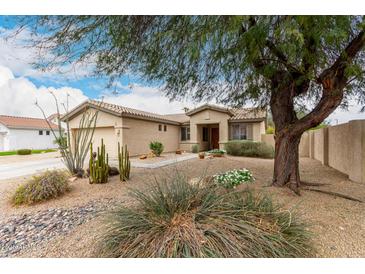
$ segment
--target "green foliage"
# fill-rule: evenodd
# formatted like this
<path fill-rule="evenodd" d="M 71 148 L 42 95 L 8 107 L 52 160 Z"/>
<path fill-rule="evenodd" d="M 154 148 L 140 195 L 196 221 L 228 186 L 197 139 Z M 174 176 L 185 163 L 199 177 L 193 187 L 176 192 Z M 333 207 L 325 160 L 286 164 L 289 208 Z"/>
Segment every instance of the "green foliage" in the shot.
<path fill-rule="evenodd" d="M 208 154 L 214 154 L 223 155 L 227 152 L 224 150 L 218 149 L 215 149 L 207 151 Z"/>
<path fill-rule="evenodd" d="M 31 150 L 31 153 L 29 153 L 29 149 L 20 149 L 22 150 L 14 151 L 6 151 L 0 152 L 0 156 L 20 155 L 38 154 L 44 153 L 55 152 L 57 151 L 54 149 L 35 150 Z"/>
<path fill-rule="evenodd" d="M 17 151 L 17 155 L 28 155 L 32 154 L 32 150 L 30 149 L 20 149 L 18 150 Z"/>
<path fill-rule="evenodd" d="M 128 72 L 137 73 L 149 82 L 160 83 L 170 98 L 184 98 L 191 90 L 195 91 L 192 95 L 196 100 L 217 98 L 221 101 L 236 105 L 243 105 L 250 100 L 262 105 L 267 103 L 272 89 L 269 85 L 269 79 L 278 72 L 292 72 L 301 74 L 296 84 L 300 85 L 307 79 L 312 82 L 311 88 L 304 94 L 311 98 L 319 98 L 321 90 L 316 81 L 319 74 L 333 64 L 335 56 L 339 56 L 354 37 L 364 30 L 364 18 L 360 16 L 86 16 L 43 16 L 29 19 L 28 27 L 35 35 L 33 46 L 43 50 L 51 51 L 53 55 L 42 53 L 37 65 L 41 68 L 49 69 L 70 62 L 85 62 L 96 59 L 96 74 L 107 75 L 113 78 Z M 365 97 L 361 87 L 365 86 L 363 70 L 365 66 L 364 50 L 345 68 L 347 80 L 356 77 L 357 81 L 350 82 L 344 96 L 358 95 L 364 103 Z M 306 100 L 295 100 L 296 104 L 305 105 Z M 50 56 L 57 56 L 51 60 L 45 59 Z M 42 47 L 46 42 L 49 47 Z M 44 37 L 43 33 L 50 34 Z"/>
<path fill-rule="evenodd" d="M 235 156 L 255 157 L 262 158 L 273 158 L 274 156 L 274 149 L 273 147 L 262 142 L 257 142 L 245 140 L 237 140 L 233 141 L 230 141 L 225 144 L 225 148 L 227 152 L 227 154 Z"/>
<path fill-rule="evenodd" d="M 131 164 L 129 158 L 129 152 L 127 148 L 127 145 L 122 146 L 122 148 L 121 149 L 119 141 L 118 143 L 118 156 L 120 181 L 127 181 L 130 177 L 130 172 Z"/>
<path fill-rule="evenodd" d="M 328 124 L 324 123 L 321 123 L 321 124 L 315 127 L 308 129 L 311 130 L 315 130 L 328 127 Z"/>
<path fill-rule="evenodd" d="M 193 146 L 192 144 L 192 153 L 198 153 L 199 151 L 199 145 L 198 144 L 194 144 Z"/>
<path fill-rule="evenodd" d="M 151 143 L 150 141 L 149 147 L 153 152 L 156 156 L 160 156 L 164 149 L 164 147 L 162 143 L 158 141 L 152 141 Z"/>
<path fill-rule="evenodd" d="M 201 258 L 209 257 L 213 258 L 246 257 L 250 258 L 275 257 L 303 257 L 311 255 L 310 236 L 305 225 L 298 219 L 296 214 L 273 203 L 271 198 L 250 191 L 232 192 L 221 194 L 212 182 L 200 181 L 196 183 L 189 183 L 185 177 L 176 173 L 172 178 L 163 178 L 145 190 L 132 190 L 131 197 L 135 200 L 128 206 L 121 206 L 105 216 L 105 222 L 102 234 L 98 240 L 96 256 L 101 257 L 121 257 L 125 258 L 136 257 L 186 257 Z"/>
<path fill-rule="evenodd" d="M 250 171 L 246 169 L 236 169 L 215 175 L 213 177 L 217 185 L 221 186 L 228 189 L 233 189 L 240 185 L 245 183 L 245 184 L 254 182 L 255 179 Z"/>
<path fill-rule="evenodd" d="M 91 184 L 94 183 L 106 183 L 108 182 L 109 174 L 108 155 L 105 150 L 105 145 L 103 141 L 103 139 L 101 139 L 101 147 L 98 147 L 97 152 L 97 153 L 94 158 L 93 146 L 91 142 L 90 147 L 90 151 L 89 170 L 90 174 L 89 177 L 89 181 Z"/>
<path fill-rule="evenodd" d="M 12 198 L 12 202 L 17 205 L 24 204 L 31 204 L 44 201 L 61 196 L 65 193 L 70 190 L 68 179 L 70 176 L 69 172 L 53 170 L 55 171 L 47 171 L 38 176 L 35 176 L 25 184 L 19 186 L 16 191 Z"/>
<path fill-rule="evenodd" d="M 274 134 L 275 130 L 275 128 L 271 126 L 269 126 L 266 130 L 266 134 Z"/>
<path fill-rule="evenodd" d="M 65 136 L 59 136 L 55 138 L 54 143 L 55 144 L 56 144 L 60 147 L 66 148 L 67 146 L 67 137 Z"/>

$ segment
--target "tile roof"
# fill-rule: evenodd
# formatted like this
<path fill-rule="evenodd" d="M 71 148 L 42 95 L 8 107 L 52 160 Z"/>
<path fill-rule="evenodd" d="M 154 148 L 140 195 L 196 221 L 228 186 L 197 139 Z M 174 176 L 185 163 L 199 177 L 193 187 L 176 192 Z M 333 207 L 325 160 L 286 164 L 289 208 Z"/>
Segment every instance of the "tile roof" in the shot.
<path fill-rule="evenodd" d="M 217 111 L 226 113 L 231 115 L 230 109 L 226 107 L 223 107 L 215 105 L 207 104 L 205 104 L 193 109 L 186 112 L 186 115 L 190 116 L 207 109 L 211 109 Z"/>
<path fill-rule="evenodd" d="M 66 115 L 62 118 L 64 119 L 68 116 L 72 116 L 77 113 L 79 109 L 84 106 L 94 106 L 92 107 L 103 109 L 103 110 L 111 112 L 116 115 L 125 116 L 131 116 L 143 119 L 152 120 L 169 123 L 175 124 L 179 124 L 180 122 L 179 121 L 170 119 L 168 115 L 167 116 L 154 113 L 150 112 L 143 111 L 114 104 L 99 101 L 95 100 L 88 100 L 71 111 Z"/>
<path fill-rule="evenodd" d="M 233 114 L 233 115 L 230 119 L 231 121 L 238 120 L 264 120 L 266 117 L 266 112 L 264 109 L 258 108 L 234 108 L 230 110 Z"/>
<path fill-rule="evenodd" d="M 9 128 L 28 129 L 48 129 L 50 128 L 46 120 L 44 119 L 25 117 L 18 117 L 14 116 L 0 115 L 0 123 L 4 125 Z M 58 129 L 58 126 L 50 122 L 52 129 Z"/>
<path fill-rule="evenodd" d="M 266 112 L 264 110 L 253 108 L 238 108 L 234 109 L 222 107 L 219 106 L 206 104 L 191 110 L 185 113 L 171 114 L 162 115 L 150 112 L 143 111 L 114 104 L 99 101 L 95 100 L 88 100 L 83 103 L 72 110 L 69 113 L 62 117 L 64 121 L 66 117 L 71 117 L 79 113 L 82 107 L 90 107 L 99 108 L 105 111 L 111 112 L 112 114 L 120 116 L 131 116 L 143 119 L 152 120 L 156 121 L 176 124 L 180 124 L 184 123 L 189 122 L 190 116 L 206 109 L 210 109 L 227 113 L 231 116 L 230 120 L 234 121 L 243 120 L 264 120 L 266 116 Z"/>

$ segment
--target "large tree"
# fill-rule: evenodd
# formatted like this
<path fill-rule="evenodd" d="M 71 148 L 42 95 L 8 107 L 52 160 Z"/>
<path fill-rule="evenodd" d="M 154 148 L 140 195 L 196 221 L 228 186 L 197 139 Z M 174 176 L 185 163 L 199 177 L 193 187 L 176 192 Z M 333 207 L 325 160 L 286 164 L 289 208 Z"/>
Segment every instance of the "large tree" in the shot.
<path fill-rule="evenodd" d="M 139 75 L 151 83 L 159 85 L 172 100 L 189 96 L 199 101 L 214 98 L 221 102 L 236 106 L 251 102 L 261 106 L 270 106 L 275 126 L 275 161 L 273 179 L 273 186 L 288 186 L 298 194 L 300 185 L 298 146 L 303 132 L 318 125 L 340 105 L 345 105 L 350 97 L 356 98 L 362 105 L 365 101 L 364 82 L 364 69 L 365 19 L 361 16 L 49 16 L 32 18 L 26 25 L 37 35 L 34 45 L 41 49 L 42 57 L 37 65 L 44 69 L 69 63 L 91 61 L 95 63 L 95 72 L 116 79 L 127 72 Z M 315 106 L 303 117 L 297 117 L 297 111 L 308 105 Z"/>

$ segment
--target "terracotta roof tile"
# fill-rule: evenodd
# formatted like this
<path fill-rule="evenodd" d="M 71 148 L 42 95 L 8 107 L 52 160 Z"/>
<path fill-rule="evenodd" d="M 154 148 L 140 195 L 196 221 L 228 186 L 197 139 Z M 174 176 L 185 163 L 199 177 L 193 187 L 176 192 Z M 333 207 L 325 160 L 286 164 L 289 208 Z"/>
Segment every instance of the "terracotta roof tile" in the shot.
<path fill-rule="evenodd" d="M 233 116 L 229 119 L 232 120 L 262 120 L 266 118 L 266 111 L 262 109 L 258 108 L 233 108 L 235 109 L 231 109 L 231 111 L 233 114 Z"/>
<path fill-rule="evenodd" d="M 179 121 L 173 120 L 171 119 L 167 116 L 154 113 L 150 112 L 143 111 L 114 104 L 107 103 L 94 100 L 89 100 L 88 103 L 97 107 L 103 108 L 118 114 L 123 115 L 128 115 L 140 117 L 145 118 L 147 118 L 169 122 L 179 123 Z"/>
<path fill-rule="evenodd" d="M 189 116 L 206 109 L 210 109 L 227 113 L 231 116 L 230 121 L 241 120 L 264 120 L 266 116 L 265 110 L 254 108 L 238 108 L 234 109 L 228 108 L 212 105 L 206 104 L 191 110 L 186 113 L 174 114 L 170 114 L 162 115 L 150 112 L 143 111 L 114 104 L 99 101 L 95 100 L 89 100 L 78 106 L 72 110 L 66 115 L 61 118 L 65 119 L 67 116 L 71 117 L 76 114 L 84 107 L 90 106 L 114 113 L 116 115 L 124 116 L 122 115 L 132 116 L 164 122 L 168 123 L 169 122 L 176 124 L 179 124 L 189 122 L 190 118 Z"/>
<path fill-rule="evenodd" d="M 48 129 L 50 128 L 46 120 L 42 119 L 26 117 L 18 117 L 14 116 L 0 115 L 0 123 L 4 125 L 9 128 L 30 129 Z M 58 129 L 58 126 L 52 123 L 50 123 L 52 128 L 54 129 Z"/>

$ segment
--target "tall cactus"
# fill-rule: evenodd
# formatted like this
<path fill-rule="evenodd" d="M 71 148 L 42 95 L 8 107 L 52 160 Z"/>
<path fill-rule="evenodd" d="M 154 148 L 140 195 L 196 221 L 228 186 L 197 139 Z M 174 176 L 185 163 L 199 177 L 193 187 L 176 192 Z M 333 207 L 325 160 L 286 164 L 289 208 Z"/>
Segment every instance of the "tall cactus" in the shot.
<path fill-rule="evenodd" d="M 90 172 L 89 181 L 91 184 L 94 183 L 104 183 L 108 182 L 109 170 L 108 160 L 108 156 L 107 152 L 106 154 L 105 145 L 102 138 L 101 141 L 101 147 L 98 147 L 96 156 L 94 155 L 92 142 L 90 145 L 90 159 L 89 166 Z"/>
<path fill-rule="evenodd" d="M 130 177 L 130 166 L 129 153 L 127 147 L 127 145 L 125 145 L 121 147 L 119 141 L 118 144 L 118 155 L 119 165 L 120 179 L 121 181 L 125 181 L 129 179 Z"/>

